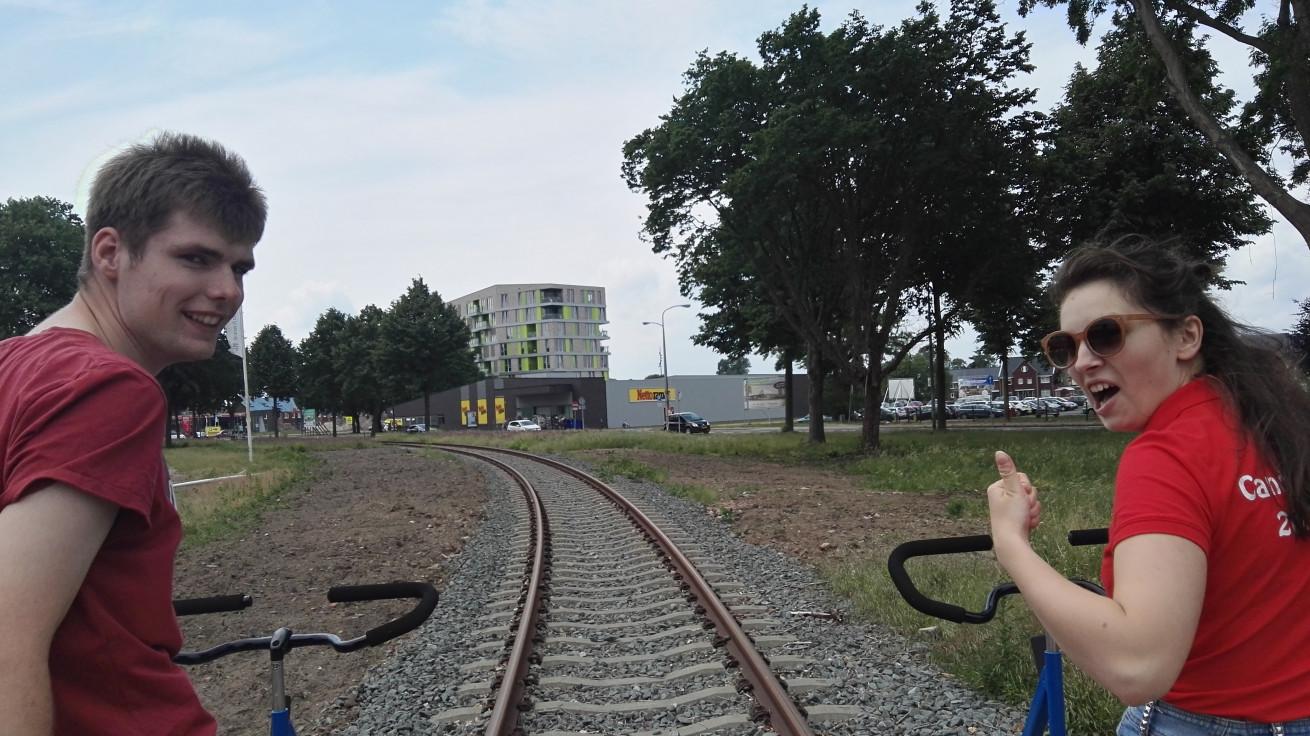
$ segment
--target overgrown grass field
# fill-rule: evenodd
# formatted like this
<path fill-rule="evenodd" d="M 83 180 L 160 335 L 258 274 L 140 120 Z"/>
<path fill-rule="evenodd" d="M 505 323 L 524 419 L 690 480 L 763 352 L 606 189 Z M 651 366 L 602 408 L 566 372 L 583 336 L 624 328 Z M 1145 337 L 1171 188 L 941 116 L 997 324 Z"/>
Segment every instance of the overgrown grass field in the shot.
<path fill-rule="evenodd" d="M 246 444 L 217 441 L 204 441 L 166 449 L 165 460 L 175 483 L 247 473 L 245 477 L 175 489 L 178 511 L 183 523 L 183 548 L 199 546 L 211 540 L 233 535 L 254 527 L 263 511 L 282 502 L 284 494 L 308 474 L 312 461 L 303 445 L 282 445 L 261 447 L 255 454 L 255 464 L 249 464 Z"/>
<path fill-rule="evenodd" d="M 1032 535 L 1035 549 L 1067 576 L 1099 581 L 1101 547 L 1071 548 L 1066 541 L 1067 530 L 1107 526 L 1110 515 L 1114 474 L 1118 459 L 1131 436 L 1080 428 L 1024 431 L 966 430 L 938 434 L 920 431 L 883 433 L 878 455 L 861 455 L 858 432 L 829 433 L 825 445 L 809 445 L 804 433 L 726 433 L 691 437 L 655 431 L 600 431 L 520 433 L 443 433 L 425 438 L 431 441 L 491 445 L 548 453 L 617 448 L 639 448 L 664 452 L 759 458 L 767 461 L 814 466 L 855 475 L 870 490 L 912 493 L 947 492 L 947 513 L 986 520 L 985 488 L 997 478 L 993 458 L 995 450 L 1006 450 L 1039 490 L 1043 506 L 1043 525 Z M 821 570 L 836 591 L 851 600 L 857 616 L 897 628 L 911 637 L 926 637 L 940 666 L 991 696 L 1016 704 L 1028 702 L 1037 677 L 1028 639 L 1041 629 L 1019 598 L 1008 598 L 994 621 L 980 626 L 950 624 L 915 612 L 896 594 L 886 570 L 886 559 L 894 545 L 909 538 L 893 538 L 866 548 L 869 556 Z M 1005 580 L 991 553 L 913 559 L 907 567 L 925 595 L 980 611 L 990 587 Z M 1112 733 L 1124 706 L 1072 667 L 1065 669 L 1070 733 Z M 598 473 L 668 483 L 666 473 L 626 457 L 603 461 Z M 716 500 L 711 488 L 671 486 L 669 492 L 708 504 Z M 926 627 L 938 627 L 930 637 L 919 632 Z"/>

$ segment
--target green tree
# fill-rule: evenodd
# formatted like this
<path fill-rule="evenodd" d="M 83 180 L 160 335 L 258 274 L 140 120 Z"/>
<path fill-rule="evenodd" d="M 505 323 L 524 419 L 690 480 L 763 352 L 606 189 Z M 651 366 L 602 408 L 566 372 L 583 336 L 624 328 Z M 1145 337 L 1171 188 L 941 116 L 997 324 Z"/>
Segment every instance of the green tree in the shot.
<path fill-rule="evenodd" d="M 381 326 L 386 313 L 374 305 L 367 305 L 357 315 L 348 318 L 342 331 L 338 349 L 334 355 L 334 363 L 341 378 L 343 410 L 352 418 L 352 433 L 361 432 L 361 413 L 369 413 L 372 417 L 371 433 L 376 434 L 382 431 L 382 414 L 387 404 L 394 403 L 396 396 L 394 382 L 389 380 L 381 359 L 382 351 Z"/>
<path fill-rule="evenodd" d="M 300 397 L 302 405 L 329 414 L 332 418 L 332 435 L 337 436 L 336 418 L 344 409 L 344 381 L 337 369 L 337 353 L 342 349 L 341 344 L 348 318 L 344 313 L 334 308 L 330 308 L 319 317 L 313 330 L 299 345 L 299 354 L 302 362 L 300 369 L 301 386 Z"/>
<path fill-rule="evenodd" d="M 1007 80 L 1027 67 L 1027 46 L 1020 36 L 1008 37 L 989 1 L 957 0 L 944 20 L 927 4 L 892 32 L 872 27 L 856 14 L 829 35 L 819 33 L 819 13 L 805 8 L 759 41 L 760 66 L 728 53 L 701 55 L 685 76 L 688 91 L 658 125 L 626 143 L 624 174 L 631 188 L 650 196 L 644 231 L 657 251 L 674 257 L 684 287 L 701 281 L 707 262 L 725 260 L 754 282 L 799 343 L 810 378 L 810 415 L 822 415 L 824 378 L 834 370 L 865 387 L 864 448 L 877 449 L 876 385 L 915 346 L 912 340 L 885 365 L 867 356 L 883 356 L 894 329 L 912 309 L 929 310 L 935 293 L 953 299 L 931 328 L 957 320 L 972 268 L 958 268 L 985 246 L 999 258 L 1016 240 L 978 241 L 1016 211 L 1014 172 L 1021 171 L 1021 135 L 1032 123 L 1015 109 L 1032 100 L 1031 91 L 1010 89 Z M 823 442 L 823 422 L 810 423 L 810 441 Z"/>
<path fill-rule="evenodd" d="M 731 356 L 723 359 L 718 362 L 716 371 L 716 375 L 745 375 L 749 374 L 750 362 L 749 357 L 743 355 L 738 356 Z"/>
<path fill-rule="evenodd" d="M 247 349 L 247 361 L 252 389 L 264 393 L 271 399 L 273 406 L 273 426 L 275 437 L 279 436 L 280 401 L 294 398 L 299 390 L 299 368 L 301 360 L 295 347 L 276 325 L 266 325 L 253 339 Z"/>
<path fill-rule="evenodd" d="M 393 303 L 381 322 L 380 360 L 401 396 L 421 395 L 424 402 L 424 423 L 431 424 L 430 399 L 431 394 L 464 385 L 480 377 L 475 355 L 470 347 L 471 333 L 454 305 L 446 304 L 435 290 L 429 290 L 421 278 L 414 278 L 407 292 Z"/>
<path fill-rule="evenodd" d="M 178 431 L 178 417 L 181 412 L 188 409 L 192 412 L 217 412 L 239 404 L 243 388 L 241 359 L 230 351 L 230 346 L 225 335 L 220 334 L 214 355 L 208 360 L 175 364 L 164 369 L 157 377 L 166 395 L 170 427 L 166 435 L 166 444 L 171 446 L 173 432 Z"/>
<path fill-rule="evenodd" d="M 1290 337 L 1294 357 L 1304 373 L 1310 376 L 1310 299 L 1297 302 L 1299 308 L 1298 319 L 1292 330 Z"/>
<path fill-rule="evenodd" d="M 1053 235 L 1066 247 L 1102 237 L 1138 234 L 1160 239 L 1178 237 L 1194 256 L 1222 270 L 1228 251 L 1244 245 L 1249 235 L 1267 233 L 1272 224 L 1249 187 L 1193 126 L 1158 81 L 1165 73 L 1164 64 L 1154 55 L 1139 24 L 1118 16 L 1098 48 L 1098 65 L 1092 72 L 1079 67 L 1067 86 L 1065 99 L 1049 118 L 1048 145 L 1042 158 L 1048 173 L 1046 213 Z M 1234 95 L 1215 86 L 1216 67 L 1209 54 L 1194 41 L 1190 22 L 1169 29 L 1186 63 L 1190 85 L 1214 118 L 1233 122 Z"/>
<path fill-rule="evenodd" d="M 1020 12 L 1026 14 L 1036 7 L 1068 4 L 1068 19 L 1080 43 L 1087 43 L 1097 16 L 1109 10 L 1117 17 L 1134 16 L 1166 69 L 1164 80 L 1170 93 L 1194 125 L 1262 199 L 1284 216 L 1310 246 L 1310 203 L 1296 199 L 1288 189 L 1310 182 L 1310 159 L 1307 155 L 1307 143 L 1310 139 L 1310 16 L 1303 0 L 1279 0 L 1275 18 L 1261 13 L 1257 28 L 1250 28 L 1245 18 L 1258 6 L 1255 0 L 1163 0 L 1160 15 L 1153 0 L 1020 0 Z M 1249 48 L 1257 92 L 1246 104 L 1238 125 L 1217 116 L 1194 86 L 1185 40 L 1174 34 L 1198 24 Z M 1266 163 L 1275 149 L 1293 159 L 1291 173 L 1286 179 Z"/>
<path fill-rule="evenodd" d="M 81 258 L 85 234 L 83 223 L 70 205 L 53 198 L 39 197 L 12 199 L 0 204 L 0 339 L 25 334 L 44 318 L 69 302 L 77 291 L 76 272 Z"/>
<path fill-rule="evenodd" d="M 741 261 L 742 255 L 740 249 L 718 248 L 714 258 L 699 259 L 686 264 L 680 270 L 680 285 L 684 295 L 717 308 L 700 314 L 701 328 L 692 338 L 694 343 L 710 347 L 722 354 L 746 356 L 751 353 L 779 356 L 777 370 L 784 370 L 787 396 L 793 395 L 794 377 L 792 356 L 805 354 L 804 342 L 778 314 L 763 284 L 750 275 L 749 264 Z M 785 405 L 782 432 L 791 432 L 794 428 L 793 404 L 789 401 Z"/>

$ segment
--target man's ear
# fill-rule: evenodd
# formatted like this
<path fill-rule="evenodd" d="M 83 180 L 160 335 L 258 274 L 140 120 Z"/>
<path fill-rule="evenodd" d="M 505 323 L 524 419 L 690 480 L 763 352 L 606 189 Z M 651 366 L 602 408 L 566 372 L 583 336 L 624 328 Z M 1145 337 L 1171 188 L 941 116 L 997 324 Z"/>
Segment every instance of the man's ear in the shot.
<path fill-rule="evenodd" d="M 97 231 L 92 238 L 90 252 L 92 268 L 94 272 L 103 274 L 111 281 L 115 281 L 120 271 L 126 264 L 129 256 L 126 246 L 118 230 L 112 227 L 104 227 Z"/>
<path fill-rule="evenodd" d="M 1181 326 L 1176 333 L 1179 340 L 1177 356 L 1179 360 L 1190 360 L 1200 354 L 1203 335 L 1203 326 L 1199 318 L 1194 315 L 1188 315 L 1184 320 Z"/>

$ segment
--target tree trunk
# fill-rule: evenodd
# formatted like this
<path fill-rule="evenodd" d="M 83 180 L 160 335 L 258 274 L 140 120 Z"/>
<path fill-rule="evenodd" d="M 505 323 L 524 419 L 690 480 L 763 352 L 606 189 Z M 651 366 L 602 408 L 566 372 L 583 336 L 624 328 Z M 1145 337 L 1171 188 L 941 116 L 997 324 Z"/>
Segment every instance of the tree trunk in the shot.
<path fill-rule="evenodd" d="M 332 437 L 335 438 L 337 437 L 337 416 L 334 412 L 331 416 L 332 426 Z"/>
<path fill-rule="evenodd" d="M 870 357 L 868 367 L 864 375 L 864 416 L 862 426 L 861 451 L 865 454 L 874 454 L 880 449 L 881 406 L 882 400 L 878 390 L 881 384 L 881 366 Z"/>
<path fill-rule="evenodd" d="M 279 438 L 279 418 L 280 412 L 278 402 L 275 397 L 272 401 L 272 414 L 273 426 L 275 438 Z"/>
<path fill-rule="evenodd" d="M 822 412 L 824 380 L 824 369 L 817 346 L 807 347 L 807 371 L 809 378 L 808 402 L 809 410 L 809 418 L 808 438 L 810 443 L 819 444 L 826 442 Z"/>
<path fill-rule="evenodd" d="M 932 353 L 931 369 L 933 376 L 933 396 L 935 408 L 933 415 L 933 431 L 939 431 L 947 430 L 945 360 L 946 354 L 944 346 L 944 328 L 941 315 L 940 295 L 934 283 L 933 288 L 933 333 L 934 343 Z"/>
<path fill-rule="evenodd" d="M 784 423 L 782 428 L 782 432 L 794 432 L 794 405 L 792 399 L 794 395 L 794 364 L 790 357 L 784 356 L 785 367 L 784 370 L 785 391 L 786 399 L 785 404 Z"/>
<path fill-rule="evenodd" d="M 1206 108 L 1187 82 L 1186 70 L 1183 64 L 1155 13 L 1150 0 L 1130 0 L 1149 40 L 1166 67 L 1166 83 L 1172 95 L 1195 125 L 1206 137 L 1230 162 L 1257 194 L 1287 219 L 1310 248 L 1310 204 L 1297 200 L 1244 149 L 1240 146 Z M 1310 19 L 1297 19 L 1304 22 Z"/>

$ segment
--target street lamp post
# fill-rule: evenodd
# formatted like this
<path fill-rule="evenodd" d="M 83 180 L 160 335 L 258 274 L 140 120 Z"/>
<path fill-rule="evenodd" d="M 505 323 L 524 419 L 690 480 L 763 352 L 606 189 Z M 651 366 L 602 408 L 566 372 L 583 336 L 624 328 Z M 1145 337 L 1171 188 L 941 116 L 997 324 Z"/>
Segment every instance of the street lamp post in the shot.
<path fill-rule="evenodd" d="M 662 354 L 665 389 L 664 397 L 665 401 L 664 420 L 665 427 L 667 430 L 671 406 L 671 398 L 669 382 L 669 372 L 666 335 L 664 320 L 668 311 L 675 308 L 691 308 L 690 303 L 670 306 L 661 312 L 661 321 L 656 322 L 644 321 L 642 325 L 656 325 L 661 326 Z"/>

